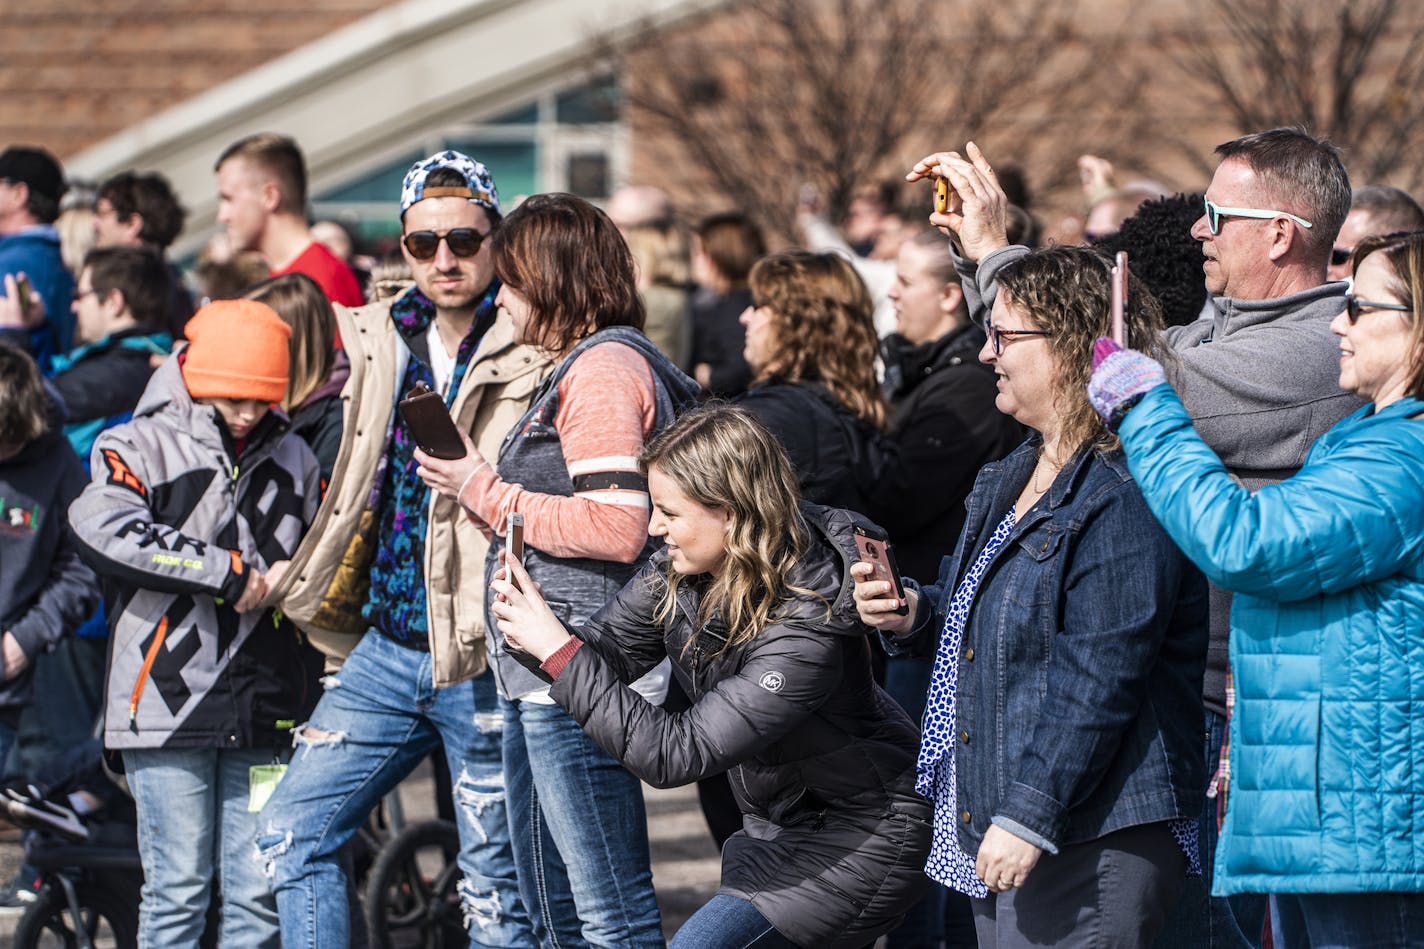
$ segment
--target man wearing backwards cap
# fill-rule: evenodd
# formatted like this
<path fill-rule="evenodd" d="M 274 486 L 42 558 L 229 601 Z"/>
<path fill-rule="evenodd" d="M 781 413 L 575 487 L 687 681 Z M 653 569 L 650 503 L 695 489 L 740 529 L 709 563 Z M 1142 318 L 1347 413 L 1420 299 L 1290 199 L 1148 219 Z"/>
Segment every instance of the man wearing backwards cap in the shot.
<path fill-rule="evenodd" d="M 315 515 L 321 493 L 316 459 L 273 406 L 286 393 L 290 329 L 274 310 L 253 300 L 214 301 L 187 323 L 188 346 L 155 371 L 130 421 L 107 430 L 96 439 L 91 455 L 92 481 L 68 510 L 81 555 L 119 595 L 110 601 L 111 634 L 104 717 L 104 746 L 121 752 L 137 811 L 144 877 L 138 938 L 140 945 L 197 945 L 205 927 L 212 878 L 217 874 L 220 939 L 224 945 L 276 948 L 279 936 L 275 901 L 251 853 L 259 816 L 249 810 L 252 781 L 290 747 L 289 729 L 313 706 L 315 661 L 290 624 L 260 604 L 269 582 L 278 577 Z"/>
<path fill-rule="evenodd" d="M 416 283 L 394 299 L 336 313 L 352 366 L 342 444 L 316 529 L 271 596 L 328 657 L 327 691 L 308 722 L 295 730 L 298 753 L 265 812 L 258 844 L 276 895 L 286 949 L 348 945 L 346 881 L 337 853 L 379 800 L 441 743 L 450 766 L 460 838 L 461 898 L 473 945 L 515 947 L 536 945 L 519 897 L 504 802 L 502 719 L 485 650 L 483 570 L 489 525 L 473 523 L 453 501 L 431 493 L 416 473 L 415 442 L 395 404 L 419 382 L 441 394 L 456 423 L 486 457 L 495 458 L 504 435 L 523 413 L 549 364 L 535 349 L 515 344 L 512 326 L 494 304 L 499 289 L 485 241 L 501 217 L 495 184 L 483 164 L 452 150 L 415 163 L 405 178 L 401 196 L 402 248 Z"/>
<path fill-rule="evenodd" d="M 23 273 L 43 303 L 43 315 L 38 307 L 30 308 L 25 327 L 4 326 L 3 334 L 26 337 L 14 341 L 31 352 L 43 367 L 47 356 L 67 352 L 72 346 L 73 319 L 70 309 L 75 280 L 62 262 L 58 232 L 53 223 L 59 214 L 59 202 L 66 188 L 60 164 L 45 149 L 15 145 L 0 153 L 0 278 L 4 297 L 16 297 L 18 276 Z"/>

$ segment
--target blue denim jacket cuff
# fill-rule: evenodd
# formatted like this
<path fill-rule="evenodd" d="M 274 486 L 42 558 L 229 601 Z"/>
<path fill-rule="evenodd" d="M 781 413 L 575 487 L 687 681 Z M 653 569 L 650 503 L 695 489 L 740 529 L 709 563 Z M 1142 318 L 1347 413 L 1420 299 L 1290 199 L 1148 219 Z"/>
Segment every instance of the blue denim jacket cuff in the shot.
<path fill-rule="evenodd" d="M 1010 785 L 1004 798 L 997 809 L 995 820 L 1002 819 L 1012 821 L 1048 841 L 1056 841 L 1061 834 L 1065 810 L 1061 804 L 1043 792 L 1024 784 L 1016 782 Z"/>
<path fill-rule="evenodd" d="M 928 602 L 919 584 L 911 578 L 905 576 L 902 580 L 907 593 L 914 591 L 917 595 L 917 605 L 914 623 L 909 631 L 899 634 L 880 632 L 880 639 L 887 655 L 897 658 L 910 657 L 933 657 L 937 647 L 937 642 L 928 643 L 928 649 L 922 641 L 927 631 L 931 629 L 936 604 Z"/>
<path fill-rule="evenodd" d="M 996 815 L 991 819 L 991 823 L 1052 855 L 1058 855 L 1058 846 L 1051 841 L 1016 821 L 1000 815 Z"/>

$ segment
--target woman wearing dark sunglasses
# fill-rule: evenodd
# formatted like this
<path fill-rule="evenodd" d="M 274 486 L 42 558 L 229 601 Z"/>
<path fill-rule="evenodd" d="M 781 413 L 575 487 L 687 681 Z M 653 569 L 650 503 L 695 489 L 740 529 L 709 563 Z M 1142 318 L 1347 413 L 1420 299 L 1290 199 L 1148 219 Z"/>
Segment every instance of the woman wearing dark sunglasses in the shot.
<path fill-rule="evenodd" d="M 497 301 L 512 322 L 517 340 L 545 351 L 555 365 L 493 458 L 484 458 L 467 441 L 465 458 L 446 462 L 418 452 L 422 476 L 435 491 L 458 500 L 468 514 L 495 537 L 486 564 L 459 564 L 461 571 L 485 568 L 487 584 L 506 545 L 506 518 L 515 513 L 524 516 L 525 565 L 555 612 L 569 627 L 580 626 L 619 591 L 651 553 L 648 485 L 636 462 L 644 441 L 672 422 L 677 410 L 700 390 L 641 333 L 644 316 L 630 251 L 605 213 L 572 194 L 532 196 L 506 218 L 490 239 L 490 256 L 502 284 Z M 501 696 L 506 794 L 521 894 L 543 945 L 663 947 L 658 907 L 653 893 L 641 784 L 588 737 L 573 718 L 549 698 L 547 682 L 526 667 L 531 658 L 507 646 L 485 605 L 491 660 Z M 441 239 L 461 242 L 466 236 L 448 231 Z M 652 682 L 642 688 L 657 703 Z"/>
<path fill-rule="evenodd" d="M 1117 351 L 1101 361 L 1088 390 L 1098 410 L 1117 424 L 1131 469 L 1156 515 L 1188 556 L 1222 587 L 1235 592 L 1231 621 L 1231 656 L 1237 698 L 1230 733 L 1231 794 L 1216 860 L 1216 893 L 1272 892 L 1279 910 L 1278 944 L 1294 947 L 1400 947 L 1424 945 L 1424 852 L 1417 843 L 1424 809 L 1424 566 L 1424 325 L 1417 308 L 1424 299 L 1424 231 L 1365 239 L 1355 251 L 1353 294 L 1330 328 L 1340 341 L 1340 386 L 1370 402 L 1317 440 L 1297 475 L 1252 492 L 1235 482 L 1196 432 L 1156 362 L 1136 351 Z"/>

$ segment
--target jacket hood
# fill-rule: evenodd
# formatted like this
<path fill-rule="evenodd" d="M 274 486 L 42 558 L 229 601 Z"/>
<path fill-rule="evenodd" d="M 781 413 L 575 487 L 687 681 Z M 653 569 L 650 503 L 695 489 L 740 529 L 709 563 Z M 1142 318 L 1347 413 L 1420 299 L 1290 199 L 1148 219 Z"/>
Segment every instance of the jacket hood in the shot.
<path fill-rule="evenodd" d="M 791 582 L 797 586 L 812 590 L 830 604 L 830 617 L 827 622 L 823 602 L 802 597 L 797 599 L 785 619 L 807 623 L 831 633 L 855 636 L 865 636 L 868 628 L 861 622 L 854 603 L 853 584 L 849 567 L 860 559 L 854 538 L 853 528 L 858 525 L 878 529 L 872 522 L 853 511 L 803 502 L 802 513 L 811 534 L 811 547 L 792 571 Z"/>

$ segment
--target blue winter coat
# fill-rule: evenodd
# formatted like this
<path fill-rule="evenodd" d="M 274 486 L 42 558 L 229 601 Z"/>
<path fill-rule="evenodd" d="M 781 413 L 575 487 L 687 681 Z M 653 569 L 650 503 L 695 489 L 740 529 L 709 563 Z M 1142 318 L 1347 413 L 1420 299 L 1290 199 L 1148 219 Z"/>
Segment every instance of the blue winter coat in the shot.
<path fill-rule="evenodd" d="M 1130 467 L 1153 511 L 1182 549 L 1217 585 L 1235 592 L 1230 648 L 1237 700 L 1230 728 L 1232 776 L 1228 809 L 1216 859 L 1214 893 L 1424 891 L 1424 465 L 1424 402 L 1405 398 L 1376 413 L 1367 405 L 1320 437 L 1295 477 L 1251 493 L 1237 484 L 1195 431 L 1177 395 L 1165 384 L 1148 392 L 1119 429 Z"/>

